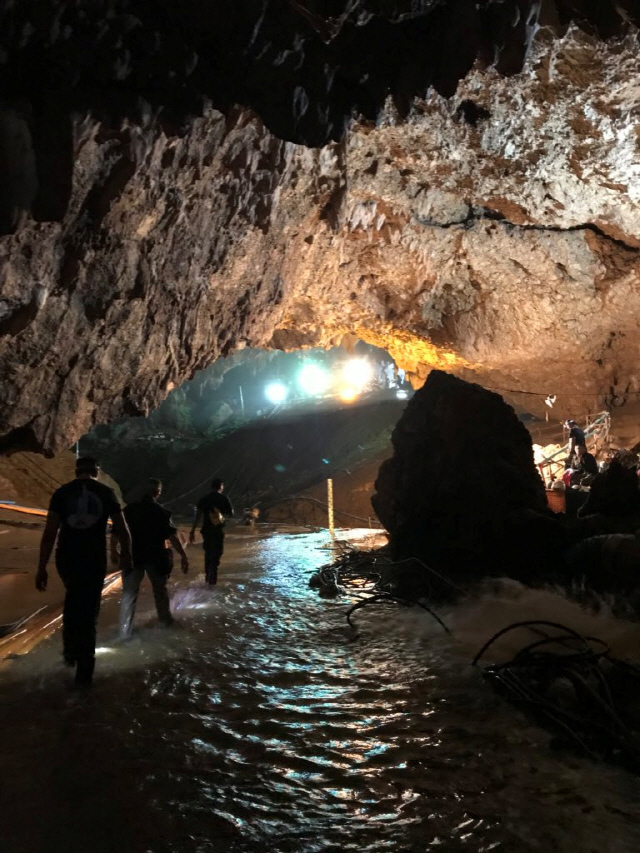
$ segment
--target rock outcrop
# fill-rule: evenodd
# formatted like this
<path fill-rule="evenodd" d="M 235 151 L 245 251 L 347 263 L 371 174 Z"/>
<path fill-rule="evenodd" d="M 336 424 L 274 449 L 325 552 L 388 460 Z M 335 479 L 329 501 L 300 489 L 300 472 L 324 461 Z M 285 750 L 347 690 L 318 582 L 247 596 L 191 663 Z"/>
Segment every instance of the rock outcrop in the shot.
<path fill-rule="evenodd" d="M 375 486 L 376 492 L 372 500 L 377 516 L 388 531 L 392 556 L 398 560 L 416 557 L 427 564 L 441 566 L 458 577 L 479 579 L 486 574 L 501 574 L 512 553 L 505 554 L 505 545 L 512 540 L 510 522 L 528 512 L 546 514 L 546 498 L 543 483 L 534 464 L 531 440 L 526 428 L 499 395 L 436 369 L 408 404 L 392 435 L 394 455 L 381 466 Z M 518 577 L 520 566 L 507 566 L 507 573 Z"/>
<path fill-rule="evenodd" d="M 531 3 L 390 3 L 336 3 L 333 18 L 323 18 L 312 4 L 237 3 L 222 24 L 202 1 L 182 5 L 103 2 L 83 5 L 34 1 L 4 6 L 0 74 L 6 94 L 0 116 L 0 175 L 4 178 L 0 218 L 0 355 L 0 451 L 20 448 L 55 452 L 97 423 L 147 411 L 195 370 L 243 346 L 292 348 L 332 344 L 353 335 L 386 348 L 419 386 L 435 365 L 488 384 L 531 411 L 541 411 L 546 394 L 557 394 L 556 412 L 575 415 L 635 399 L 640 392 L 638 318 L 640 314 L 640 182 L 637 164 L 640 51 L 631 25 L 637 4 L 601 4 Z"/>

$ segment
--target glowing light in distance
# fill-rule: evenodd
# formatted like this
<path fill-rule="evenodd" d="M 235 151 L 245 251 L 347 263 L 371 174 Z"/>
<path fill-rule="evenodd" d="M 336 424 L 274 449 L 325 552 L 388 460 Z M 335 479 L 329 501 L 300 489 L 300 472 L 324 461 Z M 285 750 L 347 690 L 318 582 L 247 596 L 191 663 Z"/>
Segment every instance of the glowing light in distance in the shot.
<path fill-rule="evenodd" d="M 362 389 L 373 380 L 373 370 L 372 366 L 366 358 L 350 359 L 344 364 L 342 373 L 345 381 L 351 387 Z"/>
<path fill-rule="evenodd" d="M 358 389 L 351 387 L 345 387 L 340 389 L 338 397 L 344 402 L 352 402 L 357 399 L 358 395 Z"/>
<path fill-rule="evenodd" d="M 288 392 L 284 384 L 280 382 L 270 382 L 265 389 L 265 396 L 272 404 L 276 405 L 283 402 L 287 398 Z"/>
<path fill-rule="evenodd" d="M 399 399 L 407 399 L 408 397 L 408 393 L 405 389 L 400 389 L 396 391 L 396 397 Z"/>
<path fill-rule="evenodd" d="M 298 382 L 304 393 L 311 395 L 318 395 L 323 393 L 328 388 L 329 382 L 329 376 L 327 372 L 318 365 L 310 362 L 306 364 L 302 367 L 298 376 Z"/>

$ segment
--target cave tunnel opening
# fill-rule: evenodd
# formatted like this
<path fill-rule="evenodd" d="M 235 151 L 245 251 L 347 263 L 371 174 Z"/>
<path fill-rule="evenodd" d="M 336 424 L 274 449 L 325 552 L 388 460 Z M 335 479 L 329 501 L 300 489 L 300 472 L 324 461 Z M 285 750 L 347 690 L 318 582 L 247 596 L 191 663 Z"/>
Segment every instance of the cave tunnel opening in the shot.
<path fill-rule="evenodd" d="M 132 417 L 97 426 L 75 444 L 76 453 L 94 455 L 119 484 L 125 499 L 145 477 L 158 476 L 165 484 L 163 500 L 175 513 L 189 514 L 208 477 L 223 476 L 239 503 L 266 507 L 322 482 L 339 472 L 354 472 L 366 466 L 368 476 L 390 451 L 390 434 L 413 391 L 405 371 L 397 366 L 387 351 L 353 338 L 347 346 L 291 351 L 246 349 L 220 359 L 171 392 L 160 406 L 146 417 Z"/>

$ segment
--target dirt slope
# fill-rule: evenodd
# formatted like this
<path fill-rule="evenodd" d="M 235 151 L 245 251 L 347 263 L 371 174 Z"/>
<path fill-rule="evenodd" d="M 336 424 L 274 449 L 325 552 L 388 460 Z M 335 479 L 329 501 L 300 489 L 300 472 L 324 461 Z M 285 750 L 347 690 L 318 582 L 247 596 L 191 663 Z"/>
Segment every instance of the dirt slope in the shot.
<path fill-rule="evenodd" d="M 0 456 L 0 501 L 10 501 L 27 506 L 47 509 L 51 495 L 59 486 L 74 479 L 75 455 L 70 451 L 64 451 L 51 458 L 47 458 L 35 453 L 21 452 L 8 456 Z M 115 489 L 121 499 L 119 486 L 105 472 L 101 472 L 100 480 Z"/>

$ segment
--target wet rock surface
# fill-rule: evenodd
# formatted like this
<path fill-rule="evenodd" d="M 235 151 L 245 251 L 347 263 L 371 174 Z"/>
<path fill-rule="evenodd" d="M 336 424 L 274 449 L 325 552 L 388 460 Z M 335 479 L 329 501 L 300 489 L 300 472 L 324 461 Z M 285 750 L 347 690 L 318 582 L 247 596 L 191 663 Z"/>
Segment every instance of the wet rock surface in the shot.
<path fill-rule="evenodd" d="M 296 347 L 334 344 L 351 334 L 387 349 L 419 386 L 435 365 L 481 381 L 533 412 L 542 410 L 547 393 L 558 395 L 558 412 L 574 414 L 635 399 L 640 390 L 635 368 L 638 357 L 640 195 L 637 170 L 638 42 L 612 4 L 544 3 L 537 19 L 526 2 L 494 4 L 351 4 L 324 18 L 312 5 L 239 3 L 215 20 L 205 3 L 149 8 L 133 1 L 84 7 L 53 2 L 13 4 L 3 9 L 1 79 L 7 94 L 0 122 L 0 173 L 6 178 L 0 220 L 0 352 L 5 374 L 0 396 L 0 448 L 57 451 L 96 424 L 127 414 L 145 413 L 193 371 L 242 346 Z M 625 4 L 624 17 L 634 21 L 636 3 Z"/>

